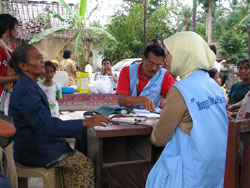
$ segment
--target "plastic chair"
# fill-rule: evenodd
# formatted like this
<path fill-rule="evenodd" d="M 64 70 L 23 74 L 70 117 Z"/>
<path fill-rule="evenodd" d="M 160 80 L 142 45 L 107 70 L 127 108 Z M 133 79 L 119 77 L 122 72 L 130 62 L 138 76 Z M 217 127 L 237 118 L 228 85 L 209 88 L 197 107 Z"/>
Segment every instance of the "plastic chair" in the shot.
<path fill-rule="evenodd" d="M 21 163 L 15 162 L 16 166 L 17 174 L 19 181 L 19 188 L 27 187 L 27 178 L 30 177 L 39 177 L 43 179 L 44 187 L 45 188 L 64 188 L 64 186 L 62 176 L 61 168 L 52 168 L 48 169 L 40 167 L 29 167 L 19 164 Z"/>

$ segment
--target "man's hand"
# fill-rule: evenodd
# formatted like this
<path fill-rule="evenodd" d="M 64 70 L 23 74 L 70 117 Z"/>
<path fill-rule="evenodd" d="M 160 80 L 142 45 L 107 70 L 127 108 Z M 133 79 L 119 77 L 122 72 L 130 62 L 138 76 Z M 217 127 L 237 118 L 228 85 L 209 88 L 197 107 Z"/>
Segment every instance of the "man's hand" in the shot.
<path fill-rule="evenodd" d="M 166 102 L 166 98 L 164 98 L 162 97 L 160 101 L 160 103 L 159 108 L 162 109 L 163 109 Z"/>
<path fill-rule="evenodd" d="M 107 70 L 108 75 L 112 75 L 112 69 L 108 67 Z"/>
<path fill-rule="evenodd" d="M 103 115 L 98 114 L 89 118 L 87 118 L 82 121 L 82 125 L 85 127 L 103 126 L 103 127 L 107 126 L 105 124 L 110 122 L 109 118 L 108 117 Z"/>
<path fill-rule="evenodd" d="M 145 109 L 149 111 L 154 111 L 152 112 L 156 111 L 154 107 L 154 102 L 152 100 L 145 96 L 141 96 L 142 100 L 142 103 L 141 103 L 144 108 Z"/>

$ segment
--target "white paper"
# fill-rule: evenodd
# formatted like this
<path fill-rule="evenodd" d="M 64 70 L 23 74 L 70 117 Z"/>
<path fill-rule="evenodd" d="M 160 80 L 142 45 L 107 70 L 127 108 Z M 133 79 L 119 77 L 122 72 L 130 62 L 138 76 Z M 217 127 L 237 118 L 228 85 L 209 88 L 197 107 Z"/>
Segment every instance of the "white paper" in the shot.
<path fill-rule="evenodd" d="M 157 113 L 154 113 L 144 109 L 133 109 L 133 111 L 136 115 L 141 116 L 145 116 L 149 118 L 156 118 L 160 117 L 160 114 L 156 114 L 159 113 L 161 113 L 162 110 L 159 108 L 157 108 L 156 111 Z"/>

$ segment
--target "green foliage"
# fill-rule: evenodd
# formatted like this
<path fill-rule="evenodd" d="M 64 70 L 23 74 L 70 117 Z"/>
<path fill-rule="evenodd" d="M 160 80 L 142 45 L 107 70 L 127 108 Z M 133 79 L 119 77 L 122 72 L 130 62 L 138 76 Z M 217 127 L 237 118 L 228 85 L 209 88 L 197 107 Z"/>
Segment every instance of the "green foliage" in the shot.
<path fill-rule="evenodd" d="M 210 0 L 198 0 L 198 3 L 202 5 L 202 8 L 206 11 L 204 12 L 208 12 L 209 5 L 209 1 L 212 1 Z M 212 0 L 213 5 L 212 3 L 213 8 L 215 8 L 213 7 L 217 4 L 215 3 L 221 0 Z"/>
<path fill-rule="evenodd" d="M 243 58 L 247 58 L 248 56 L 246 52 L 247 52 L 247 35 L 246 33 L 227 31 L 229 32 L 226 32 L 222 33 L 222 35 L 219 41 L 220 44 L 222 48 L 219 52 L 219 53 L 228 60 L 226 61 L 233 64 L 237 64 L 239 60 Z"/>
<path fill-rule="evenodd" d="M 84 19 L 86 10 L 87 10 L 87 0 L 82 0 L 80 1 L 79 10 L 79 14 L 82 19 Z"/>
<path fill-rule="evenodd" d="M 46 7 L 46 11 L 55 18 L 56 18 L 63 22 L 65 22 L 69 25 L 66 27 L 53 27 L 46 30 L 34 36 L 29 43 L 31 44 L 35 42 L 38 42 L 48 35 L 57 32 L 65 31 L 65 30 L 69 31 L 73 31 L 75 35 L 75 39 L 71 42 L 74 48 L 74 56 L 77 64 L 82 64 L 82 68 L 84 68 L 83 59 L 84 61 L 83 52 L 84 51 L 83 38 L 84 34 L 87 33 L 87 29 L 85 29 L 84 21 L 82 20 L 87 21 L 95 10 L 96 10 L 98 6 L 97 6 L 91 11 L 89 16 L 85 19 L 85 15 L 87 7 L 87 0 L 80 0 L 80 3 L 78 11 L 74 12 L 72 12 L 72 11 L 64 0 L 59 0 L 61 4 L 66 10 L 69 16 L 68 18 L 64 18 L 56 12 Z M 94 30 L 97 33 L 105 35 L 105 37 L 107 37 L 111 40 L 115 41 L 115 39 L 105 31 L 103 31 L 103 33 L 101 28 L 90 28 L 90 30 Z M 67 46 L 68 44 L 64 45 Z"/>
<path fill-rule="evenodd" d="M 220 55 L 227 59 L 227 62 L 237 64 L 240 59 L 248 57 L 247 52 L 247 42 L 248 44 L 247 28 L 250 24 L 247 15 L 250 9 L 250 4 L 242 4 L 242 2 L 234 1 L 232 5 L 231 4 L 232 9 L 229 9 L 222 6 L 218 6 L 214 14 L 213 29 L 213 40 L 218 41 L 221 46 L 221 50 L 219 50 Z M 234 29 L 237 28 L 237 31 L 233 32 Z"/>
<path fill-rule="evenodd" d="M 110 24 L 106 25 L 106 31 L 116 38 L 116 42 L 111 40 L 107 36 L 105 39 L 96 37 L 95 39 L 96 43 L 96 47 L 103 56 L 111 58 L 115 62 L 127 58 L 142 57 L 144 49 L 144 9 L 143 4 L 137 3 L 124 3 L 120 9 L 110 18 Z M 150 44 L 152 38 L 158 37 L 163 39 L 169 36 L 175 31 L 175 27 L 173 27 L 173 20 L 169 13 L 173 14 L 176 9 L 176 6 L 167 6 L 168 1 L 158 0 L 160 1 L 151 1 L 155 3 L 149 5 L 147 17 L 146 30 L 146 41 L 147 45 Z"/>
<path fill-rule="evenodd" d="M 205 40 L 207 40 L 206 31 L 206 26 L 203 24 L 200 24 L 196 25 L 196 32 Z"/>
<path fill-rule="evenodd" d="M 97 33 L 99 37 L 101 37 L 106 38 L 106 39 L 111 41 L 115 43 L 117 42 L 117 41 L 114 36 L 113 36 L 109 33 L 104 30 L 99 26 L 100 27 L 89 27 L 88 29 L 95 33 Z"/>
<path fill-rule="evenodd" d="M 10 3 L 6 1 L 0 1 L 0 6 L 1 10 L 0 8 L 0 13 L 12 13 L 12 8 Z M 14 14 L 13 16 L 15 16 Z"/>
<path fill-rule="evenodd" d="M 69 25 L 66 27 L 53 27 L 39 33 L 34 36 L 29 42 L 31 44 L 37 42 L 38 42 L 48 35 L 51 34 L 68 30 L 73 31 L 75 34 L 75 39 L 73 42 L 74 50 L 74 54 L 76 62 L 79 63 L 81 62 L 83 51 L 82 36 L 83 38 L 83 26 L 81 22 L 83 19 L 85 15 L 86 7 L 84 9 L 83 5 L 87 6 L 86 5 L 86 3 L 82 0 L 81 1 L 82 4 L 79 6 L 79 10 L 73 14 L 73 13 L 67 4 L 64 0 L 59 0 L 61 4 L 66 10 L 69 15 L 69 17 L 64 19 L 61 15 L 54 11 L 48 8 L 45 10 L 55 18 L 59 19 L 59 20 L 67 23 Z M 81 15 L 79 15 L 79 12 L 81 12 Z"/>

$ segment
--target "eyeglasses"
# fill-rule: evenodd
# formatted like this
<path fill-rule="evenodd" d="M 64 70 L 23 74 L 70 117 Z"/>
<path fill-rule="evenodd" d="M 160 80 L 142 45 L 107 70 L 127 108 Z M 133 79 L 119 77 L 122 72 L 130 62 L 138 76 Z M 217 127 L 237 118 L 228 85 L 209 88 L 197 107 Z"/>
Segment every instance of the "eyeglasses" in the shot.
<path fill-rule="evenodd" d="M 156 65 L 156 68 L 161 68 L 162 66 L 162 62 L 161 64 L 157 64 L 151 61 L 147 62 L 149 61 L 145 61 L 152 67 L 155 67 Z"/>

